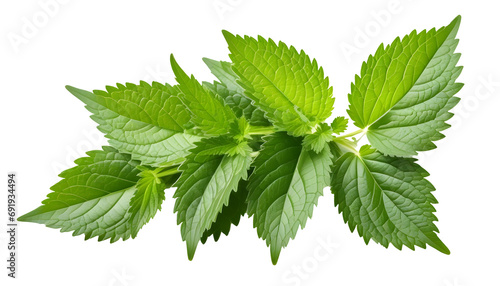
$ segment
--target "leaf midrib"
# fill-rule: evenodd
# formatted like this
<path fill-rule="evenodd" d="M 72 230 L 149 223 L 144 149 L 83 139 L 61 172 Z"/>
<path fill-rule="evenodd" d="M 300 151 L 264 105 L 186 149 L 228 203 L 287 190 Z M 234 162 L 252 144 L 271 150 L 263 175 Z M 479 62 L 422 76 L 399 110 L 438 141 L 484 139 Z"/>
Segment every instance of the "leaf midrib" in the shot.
<path fill-rule="evenodd" d="M 403 216 L 404 215 L 407 220 L 411 222 L 411 224 L 417 228 L 420 233 L 430 240 L 430 242 L 434 243 L 431 237 L 428 236 L 428 234 L 421 230 L 421 228 L 414 223 L 412 219 L 407 216 L 405 212 L 400 209 L 398 205 L 394 203 L 394 201 L 385 194 L 385 190 L 381 187 L 379 183 L 373 175 L 371 171 L 365 163 L 363 158 L 359 156 L 359 160 L 361 161 L 365 168 L 368 172 L 383 196 L 383 198 L 387 198 L 400 212 Z M 391 219 L 387 212 L 385 204 L 385 199 L 383 199 L 384 205 L 383 209 L 386 215 L 387 215 L 387 219 L 400 231 L 409 237 L 413 237 L 413 235 L 405 233 L 401 229 L 396 227 L 396 224 L 393 223 Z M 376 225 L 374 221 L 374 225 Z"/>
<path fill-rule="evenodd" d="M 101 104 L 102 103 L 97 103 L 101 108 L 95 110 L 102 111 L 106 111 L 111 112 L 117 115 L 115 118 L 119 116 L 121 116 L 130 120 L 132 120 L 160 128 L 161 129 L 169 131 L 175 133 L 183 133 L 183 131 L 176 130 L 172 129 L 169 129 L 154 123 L 146 122 L 136 119 L 133 118 L 127 115 L 120 114 L 120 113 L 108 107 Z M 109 118 L 103 118 L 101 114 L 98 114 L 94 113 L 94 115 L 98 117 L 102 120 L 106 122 L 106 124 L 112 126 L 107 122 Z M 187 129 L 183 129 L 184 131 Z M 149 113 L 148 116 L 150 117 Z"/>
<path fill-rule="evenodd" d="M 255 65 L 254 66 L 253 62 L 246 58 L 245 53 L 242 52 L 237 46 L 238 45 L 234 45 L 234 48 L 238 51 L 242 58 L 243 58 L 261 74 L 263 78 L 269 82 L 274 88 L 286 101 L 292 108 L 299 117 L 301 121 L 305 123 L 309 123 L 310 122 L 307 117 L 306 115 L 301 112 L 297 111 L 302 109 L 293 103 L 279 88 Z M 304 121 L 304 118 L 308 119 L 306 120 L 308 121 Z M 261 99 L 258 100 L 261 101 Z"/>
<path fill-rule="evenodd" d="M 85 212 L 77 216 L 73 217 L 71 217 L 71 220 L 82 216 L 86 214 L 99 203 L 100 200 L 104 199 L 109 196 L 115 195 L 120 192 L 120 198 L 117 199 L 117 200 L 109 209 L 106 213 L 113 208 L 116 204 L 126 192 L 131 190 L 131 189 L 135 188 L 135 186 L 131 186 L 131 187 L 108 193 L 105 195 L 88 200 L 74 204 L 67 204 L 67 206 L 48 210 L 46 211 L 42 211 L 42 212 L 35 215 L 36 216 L 43 214 L 60 211 L 71 207 L 77 206 L 94 201 L 96 201 L 94 205 L 92 208 Z M 98 219 L 104 217 L 102 216 L 101 216 L 96 218 L 96 219 L 92 221 L 86 222 L 88 224 L 94 222 Z M 42 206 L 44 207 L 48 207 L 50 206 L 44 205 Z"/>
<path fill-rule="evenodd" d="M 370 124 L 364 127 L 368 129 L 385 116 L 391 111 L 393 110 L 394 106 L 395 106 L 411 91 L 422 75 L 427 69 L 427 68 L 429 64 L 437 53 L 441 50 L 444 44 L 449 40 L 449 35 L 451 34 L 448 34 L 446 38 L 440 46 L 436 50 L 433 54 L 431 58 L 426 64 L 424 68 L 412 84 L 411 86 L 405 94 L 397 101 L 383 114 L 378 118 Z M 436 31 L 436 35 L 433 36 L 433 37 L 426 40 L 426 43 L 431 39 L 436 36 L 438 31 Z M 373 112 L 373 108 L 370 114 L 369 121 Z M 381 96 L 379 96 L 375 104 L 377 104 L 377 103 Z M 393 60 L 391 57 L 391 64 Z M 363 111 L 364 109 L 364 103 L 363 105 Z M 412 54 L 412 58 L 413 56 L 415 54 Z M 385 82 L 384 80 L 384 86 L 385 84 L 386 80 Z M 367 98 L 365 97 L 364 101 Z M 406 74 L 406 70 L 405 68 L 405 72 Z"/>

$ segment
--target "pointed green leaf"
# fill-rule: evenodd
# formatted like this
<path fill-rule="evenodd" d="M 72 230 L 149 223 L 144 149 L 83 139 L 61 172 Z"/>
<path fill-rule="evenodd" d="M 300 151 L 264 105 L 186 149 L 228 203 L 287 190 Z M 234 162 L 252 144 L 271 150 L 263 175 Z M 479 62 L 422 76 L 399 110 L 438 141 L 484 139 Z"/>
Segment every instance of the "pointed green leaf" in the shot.
<path fill-rule="evenodd" d="M 240 86 L 237 82 L 238 78 L 237 74 L 232 70 L 231 63 L 223 61 L 218 61 L 206 58 L 203 58 L 204 63 L 205 63 L 212 73 L 221 83 L 223 85 L 230 90 L 238 94 L 243 95 L 244 91 L 244 88 Z"/>
<path fill-rule="evenodd" d="M 300 136 L 309 133 L 317 124 L 322 122 L 330 116 L 333 109 L 334 100 L 328 78 L 324 76 L 323 69 L 318 66 L 316 60 L 311 61 L 304 51 L 299 52 L 292 46 L 288 47 L 282 41 L 278 45 L 270 39 L 266 40 L 261 37 L 255 39 L 247 36 L 243 37 L 233 35 L 226 31 L 222 31 L 229 45 L 230 55 L 241 84 L 246 90 L 245 95 L 254 101 L 256 105 L 266 113 L 266 117 L 279 128 L 295 136 Z"/>
<path fill-rule="evenodd" d="M 225 105 L 223 101 L 219 96 L 208 89 L 204 88 L 195 78 L 194 76 L 189 77 L 180 67 L 173 56 L 171 54 L 171 63 L 173 71 L 179 84 L 178 87 L 182 94 L 181 99 L 191 113 L 192 119 L 196 126 L 207 135 L 219 135 L 229 133 L 229 125 L 237 118 L 229 106 Z"/>
<path fill-rule="evenodd" d="M 247 180 L 240 180 L 238 187 L 236 191 L 231 193 L 229 200 L 228 205 L 223 207 L 221 212 L 217 216 L 216 221 L 211 225 L 210 229 L 206 230 L 201 238 L 201 242 L 205 243 L 210 236 L 213 236 L 214 240 L 217 242 L 223 232 L 227 236 L 232 225 L 238 226 L 241 217 L 246 213 L 247 205 L 246 199 L 248 195 L 247 184 Z"/>
<path fill-rule="evenodd" d="M 248 215 L 253 216 L 254 225 L 257 229 L 259 237 L 263 238 L 270 247 L 272 262 L 276 265 L 281 249 L 288 244 L 289 240 L 294 238 L 299 227 L 305 227 L 307 218 L 312 216 L 313 209 L 323 192 L 323 188 L 328 185 L 331 161 L 331 156 L 328 147 L 318 154 L 312 151 L 307 151 L 302 145 L 302 139 L 290 136 L 283 132 L 279 132 L 265 137 L 265 141 L 262 150 L 254 162 L 255 168 L 249 179 Z"/>
<path fill-rule="evenodd" d="M 327 146 L 328 142 L 332 141 L 334 137 L 332 127 L 326 123 L 320 123 L 314 133 L 306 135 L 303 141 L 303 145 L 307 150 L 311 150 L 317 153 L 319 153 Z"/>
<path fill-rule="evenodd" d="M 193 143 L 201 139 L 199 136 L 191 134 L 190 114 L 177 96 L 178 90 L 168 85 L 162 85 L 155 82 L 151 85 L 141 81 L 140 85 L 129 84 L 123 85 L 119 84 L 118 87 L 107 87 L 107 91 L 97 91 L 93 93 L 69 86 L 66 87 L 72 94 L 85 103 L 88 110 L 94 114 L 90 117 L 99 124 L 99 130 L 106 134 L 110 144 L 121 152 L 131 154 L 132 158 L 148 165 L 157 166 L 167 164 L 172 161 L 180 159 L 188 155 L 188 150 L 194 147 Z"/>
<path fill-rule="evenodd" d="M 193 153 L 187 157 L 185 162 L 181 166 L 182 174 L 178 181 L 175 185 L 177 189 L 174 195 L 176 199 L 174 211 L 177 212 L 178 224 L 181 224 L 181 234 L 187 245 L 188 257 L 191 261 L 193 257 L 198 243 L 201 239 L 205 231 L 209 229 L 225 205 L 228 205 L 230 194 L 237 189 L 238 184 L 241 179 L 246 179 L 247 171 L 252 159 L 248 156 L 236 155 L 232 156 L 226 155 L 205 155 L 201 154 L 206 148 L 204 141 L 197 143 L 197 147 L 190 151 Z"/>
<path fill-rule="evenodd" d="M 245 117 L 241 117 L 236 121 L 230 124 L 230 132 L 229 136 L 232 136 L 232 138 L 239 142 L 250 140 L 252 139 L 252 138 L 250 134 L 250 126 Z"/>
<path fill-rule="evenodd" d="M 427 244 L 448 255 L 449 251 L 437 235 L 438 230 L 434 223 L 437 219 L 434 214 L 435 210 L 433 206 L 437 201 L 431 192 L 435 190 L 431 183 L 424 178 L 429 175 L 425 170 L 415 163 L 416 159 L 385 156 L 366 145 L 361 148 L 359 155 L 352 153 L 346 153 L 336 162 L 332 174 L 331 188 L 335 198 L 335 202 L 343 216 L 344 220 L 352 231 L 357 228 L 359 235 L 368 243 L 370 239 L 387 247 L 390 243 L 400 250 L 404 244 L 414 251 L 416 245 L 425 249 Z"/>
<path fill-rule="evenodd" d="M 231 68 L 231 63 L 222 61 L 215 61 L 204 57 L 204 61 L 214 75 L 219 79 L 220 83 L 216 81 L 212 84 L 205 82 L 203 84 L 215 93 L 222 97 L 227 105 L 230 106 L 238 117 L 244 116 L 253 126 L 269 126 L 270 122 L 264 117 L 264 112 L 252 104 L 251 100 L 244 95 L 244 89 L 237 83 L 238 77 Z"/>
<path fill-rule="evenodd" d="M 448 26 L 437 30 L 424 31 L 417 34 L 416 30 L 402 39 L 397 38 L 394 42 L 386 47 L 381 45 L 374 56 L 370 56 L 367 62 L 363 63 L 360 76 L 356 76 L 349 95 L 350 106 L 348 112 L 356 126 L 367 129 L 367 137 L 373 146 L 387 155 L 405 156 L 415 155 L 417 151 L 423 151 L 433 149 L 437 146 L 432 142 L 445 137 L 440 132 L 450 127 L 446 122 L 453 115 L 448 111 L 457 104 L 459 99 L 453 96 L 462 88 L 463 84 L 455 82 L 461 72 L 462 67 L 456 66 L 461 54 L 454 54 L 458 41 L 456 37 L 460 22 L 460 15 Z"/>
<path fill-rule="evenodd" d="M 331 125 L 333 132 L 334 133 L 338 135 L 342 133 L 347 129 L 348 125 L 348 119 L 342 116 L 338 116 L 340 117 L 336 117 L 331 124 Z"/>
<path fill-rule="evenodd" d="M 130 221 L 132 228 L 132 238 L 136 237 L 139 230 L 154 217 L 157 211 L 161 209 L 161 205 L 165 198 L 165 189 L 171 187 L 178 178 L 179 175 L 176 167 L 158 168 L 157 169 L 141 166 L 137 166 L 141 171 L 138 175 L 140 178 L 136 185 L 136 191 L 130 202 L 130 207 L 128 212 L 131 214 Z"/>
<path fill-rule="evenodd" d="M 244 156 L 246 156 L 253 151 L 246 141 L 237 142 L 235 139 L 228 136 L 220 136 L 218 137 L 206 138 L 201 141 L 204 147 L 202 151 L 201 148 L 196 154 L 200 156 L 215 155 L 226 155 L 233 156 L 238 154 Z"/>
<path fill-rule="evenodd" d="M 52 187 L 52 191 L 40 207 L 20 217 L 18 221 L 24 221 L 40 223 L 52 228 L 60 228 L 62 232 L 73 231 L 74 236 L 84 234 L 86 240 L 97 236 L 99 241 L 109 239 L 114 242 L 120 239 L 126 240 L 131 236 L 135 237 L 138 230 L 150 219 L 135 219 L 135 207 L 130 207 L 131 199 L 138 197 L 143 188 L 150 188 L 143 182 L 136 187 L 139 176 L 138 161 L 132 160 L 130 156 L 126 154 L 118 153 L 116 149 L 104 146 L 102 151 L 91 151 L 87 153 L 89 157 L 84 157 L 76 160 L 77 166 L 65 171 L 60 174 L 63 179 Z M 164 191 L 160 188 L 167 187 L 163 183 L 154 187 L 157 192 Z M 141 217 L 151 216 L 155 213 L 147 215 L 141 214 Z"/>

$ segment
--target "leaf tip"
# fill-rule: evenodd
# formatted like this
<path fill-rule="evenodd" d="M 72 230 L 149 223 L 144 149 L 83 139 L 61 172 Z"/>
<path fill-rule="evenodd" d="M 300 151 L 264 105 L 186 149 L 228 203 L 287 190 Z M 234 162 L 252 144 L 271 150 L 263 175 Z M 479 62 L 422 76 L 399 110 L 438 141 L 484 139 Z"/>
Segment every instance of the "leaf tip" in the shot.
<path fill-rule="evenodd" d="M 222 33 L 224 37 L 228 37 L 233 36 L 234 38 L 234 35 L 228 31 L 226 30 L 222 30 Z"/>
<path fill-rule="evenodd" d="M 183 80 L 189 79 L 189 76 L 185 73 L 177 62 L 173 54 L 170 55 L 170 60 L 172 71 L 173 71 L 177 81 L 180 85 Z"/>
<path fill-rule="evenodd" d="M 172 52 L 170 55 L 170 62 L 172 66 L 172 67 L 177 66 L 177 67 L 179 66 L 175 59 L 174 55 Z"/>
<path fill-rule="evenodd" d="M 41 214 L 41 207 L 38 208 L 21 216 L 17 218 L 17 221 L 22 222 L 38 222 L 41 220 L 37 220 L 36 217 L 37 215 Z"/>
<path fill-rule="evenodd" d="M 214 68 L 218 68 L 221 67 L 221 62 L 216 60 L 211 59 L 206 57 L 203 57 L 202 59 L 206 66 L 207 66 L 212 72 Z"/>
<path fill-rule="evenodd" d="M 460 26 L 461 20 L 461 15 L 458 15 L 458 16 L 454 18 L 446 28 L 448 31 L 449 29 L 450 36 L 455 37 Z"/>
<path fill-rule="evenodd" d="M 84 90 L 68 85 L 64 87 L 74 96 L 87 105 L 91 107 L 95 107 L 99 105 L 96 100 L 96 96 L 94 93 Z"/>
<path fill-rule="evenodd" d="M 234 40 L 235 36 L 233 34 L 226 30 L 222 30 L 222 33 L 225 39 L 228 44 Z"/>
<path fill-rule="evenodd" d="M 440 240 L 439 241 L 439 238 L 437 242 L 432 244 L 431 246 L 440 252 L 446 255 L 450 255 L 451 253 L 451 252 L 447 246 Z"/>
<path fill-rule="evenodd" d="M 25 222 L 29 222 L 29 213 L 28 213 L 26 214 L 25 214 L 17 218 L 17 221 Z"/>
<path fill-rule="evenodd" d="M 281 250 L 281 248 L 279 247 L 275 248 L 271 246 L 270 250 L 272 263 L 274 265 L 276 265 L 278 261 Z"/>
<path fill-rule="evenodd" d="M 450 26 L 459 26 L 461 22 L 462 17 L 460 16 L 462 15 L 457 15 L 452 21 L 450 24 Z"/>
<path fill-rule="evenodd" d="M 188 257 L 189 261 L 192 261 L 193 260 L 196 248 L 193 249 L 193 248 L 188 247 L 187 250 Z"/>
<path fill-rule="evenodd" d="M 450 255 L 451 253 L 451 251 L 446 247 L 445 251 L 441 251 L 442 253 L 446 255 Z"/>
<path fill-rule="evenodd" d="M 191 240 L 188 238 L 186 242 L 187 252 L 188 257 L 189 261 L 192 261 L 194 257 L 196 251 L 197 245 L 199 240 Z"/>
<path fill-rule="evenodd" d="M 205 64 L 208 65 L 212 63 L 216 62 L 216 61 L 206 57 L 203 57 L 202 59 Z"/>

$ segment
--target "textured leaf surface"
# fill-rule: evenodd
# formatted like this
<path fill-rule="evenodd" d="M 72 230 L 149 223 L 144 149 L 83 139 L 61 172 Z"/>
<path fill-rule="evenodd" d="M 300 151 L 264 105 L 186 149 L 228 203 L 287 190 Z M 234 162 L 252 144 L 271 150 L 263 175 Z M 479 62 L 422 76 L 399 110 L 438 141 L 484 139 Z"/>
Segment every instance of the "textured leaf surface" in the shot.
<path fill-rule="evenodd" d="M 335 202 L 343 216 L 344 220 L 353 232 L 356 227 L 359 235 L 368 243 L 370 239 L 387 247 L 390 243 L 400 250 L 404 244 L 412 250 L 417 246 L 425 248 L 427 244 L 448 255 L 449 251 L 436 234 L 438 230 L 434 223 L 437 219 L 434 214 L 435 210 L 433 206 L 437 201 L 431 192 L 435 190 L 431 183 L 424 178 L 429 175 L 425 170 L 415 163 L 416 159 L 391 157 L 383 155 L 368 146 L 362 146 L 359 157 L 353 153 L 346 153 L 336 162 L 333 170 L 331 188 L 335 198 Z"/>
<path fill-rule="evenodd" d="M 227 154 L 231 156 L 238 154 L 244 156 L 248 155 L 252 150 L 246 141 L 238 142 L 233 138 L 229 136 L 221 136 L 217 137 L 207 138 L 201 141 L 201 143 L 205 147 L 196 154 L 199 155 L 223 155 Z"/>
<path fill-rule="evenodd" d="M 241 179 L 246 179 L 247 173 L 251 160 L 249 156 L 236 155 L 232 156 L 226 155 L 205 155 L 199 154 L 205 150 L 205 145 L 203 141 L 198 143 L 196 148 L 192 150 L 192 154 L 187 157 L 185 162 L 181 166 L 182 174 L 178 181 L 175 185 L 177 189 L 174 196 L 176 199 L 174 211 L 177 212 L 177 220 L 181 227 L 182 238 L 186 241 L 189 259 L 193 258 L 198 243 L 207 229 L 209 229 L 223 208 L 228 203 L 231 193 L 237 189 L 238 184 Z"/>
<path fill-rule="evenodd" d="M 367 62 L 363 63 L 360 76 L 356 76 L 349 95 L 350 106 L 348 112 L 357 127 L 368 128 L 367 137 L 372 145 L 385 154 L 400 156 L 408 156 L 415 155 L 417 151 L 423 151 L 432 149 L 436 147 L 433 142 L 444 137 L 440 132 L 449 127 L 445 122 L 453 116 L 449 110 L 457 104 L 459 99 L 453 96 L 462 88 L 463 84 L 455 82 L 461 72 L 462 68 L 457 66 L 460 55 L 454 53 L 458 41 L 456 37 L 460 22 L 460 15 L 448 26 L 437 30 L 424 31 L 417 34 L 416 30 L 402 39 L 397 38 L 394 42 L 386 47 L 381 45 L 374 56 L 370 56 Z"/>
<path fill-rule="evenodd" d="M 103 151 L 91 151 L 87 153 L 90 157 L 84 157 L 76 160 L 77 166 L 65 171 L 60 174 L 63 179 L 52 187 L 47 199 L 43 201 L 43 205 L 31 212 L 22 216 L 18 220 L 40 223 L 52 228 L 60 228 L 62 232 L 73 231 L 74 236 L 84 234 L 86 239 L 98 236 L 99 241 L 109 239 L 114 242 L 120 239 L 126 240 L 132 235 L 130 220 L 129 203 L 136 190 L 135 185 L 138 179 L 139 169 L 137 169 L 138 162 L 131 159 L 129 155 L 119 153 L 111 147 L 103 147 Z"/>
<path fill-rule="evenodd" d="M 244 89 L 237 83 L 238 77 L 231 68 L 231 63 L 222 61 L 215 61 L 204 57 L 204 61 L 211 71 L 218 79 L 220 82 L 215 82 L 212 84 L 205 82 L 204 83 L 210 90 L 222 97 L 227 105 L 230 106 L 235 113 L 237 117 L 244 116 L 252 125 L 259 126 L 267 126 L 271 124 L 264 116 L 264 112 L 253 105 L 252 106 L 251 100 L 244 95 Z"/>
<path fill-rule="evenodd" d="M 326 123 L 320 123 L 317 128 L 317 130 L 313 133 L 305 136 L 303 142 L 303 146 L 308 150 L 312 150 L 317 153 L 319 153 L 327 146 L 328 142 L 332 141 L 334 137 L 332 133 L 333 133 L 332 127 Z"/>
<path fill-rule="evenodd" d="M 136 185 L 136 191 L 130 202 L 130 207 L 128 212 L 131 214 L 130 221 L 132 228 L 132 238 L 136 237 L 138 232 L 150 219 L 154 217 L 157 211 L 161 209 L 161 205 L 165 198 L 165 189 L 166 189 L 172 186 L 179 176 L 175 173 L 176 167 L 160 168 L 155 169 L 142 166 L 137 166 L 141 171 L 138 175 L 140 178 Z M 161 174 L 170 171 L 174 171 L 173 175 L 163 176 Z"/>
<path fill-rule="evenodd" d="M 331 157 L 328 147 L 318 154 L 312 151 L 308 151 L 303 147 L 301 138 L 289 136 L 285 133 L 281 132 L 266 137 L 262 150 L 254 162 L 255 168 L 249 179 L 248 215 L 254 216 L 253 220 L 259 236 L 264 239 L 270 248 L 272 261 L 276 264 L 282 248 L 288 244 L 289 240 L 294 238 L 299 227 L 304 227 L 308 217 L 312 217 L 313 209 L 323 192 L 323 188 L 328 184 L 330 171 Z"/>
<path fill-rule="evenodd" d="M 179 89 L 182 94 L 181 99 L 190 112 L 192 117 L 192 121 L 195 123 L 196 127 L 203 131 L 204 134 L 209 135 L 219 135 L 227 133 L 230 129 L 230 123 L 237 119 L 230 107 L 224 104 L 223 100 L 219 96 L 208 89 L 205 88 L 196 80 L 194 76 L 189 77 L 180 67 L 172 54 L 171 59 L 171 63 L 173 71 L 179 84 Z"/>
<path fill-rule="evenodd" d="M 340 117 L 336 117 L 331 124 L 332 129 L 333 133 L 338 134 L 338 135 L 342 133 L 347 129 L 348 125 L 348 119 L 342 116 L 338 116 Z"/>
<path fill-rule="evenodd" d="M 190 114 L 177 96 L 178 91 L 173 87 L 166 85 L 162 85 L 156 82 L 150 85 L 142 81 L 140 85 L 128 84 L 115 87 L 107 87 L 107 91 L 97 91 L 93 93 L 69 86 L 66 89 L 86 104 L 86 108 L 94 114 L 90 117 L 99 124 L 99 130 L 106 134 L 110 144 L 121 152 L 131 154 L 133 159 L 138 160 L 145 164 L 153 166 L 159 166 L 174 160 L 182 158 L 188 155 L 188 150 L 194 147 L 193 143 L 200 140 L 200 136 L 189 134 L 191 130 Z"/>
<path fill-rule="evenodd" d="M 247 184 L 247 180 L 240 180 L 238 186 L 237 191 L 231 193 L 229 200 L 228 205 L 223 207 L 221 212 L 217 216 L 216 221 L 211 225 L 210 229 L 206 230 L 201 238 L 201 242 L 205 243 L 210 236 L 213 236 L 214 240 L 217 242 L 223 232 L 227 236 L 228 235 L 232 224 L 233 225 L 238 226 L 241 217 L 246 213 L 247 208 L 247 204 L 246 200 L 248 195 Z"/>
<path fill-rule="evenodd" d="M 230 55 L 237 73 L 241 80 L 241 84 L 246 90 L 245 95 L 254 101 L 256 105 L 266 113 L 267 118 L 273 122 L 277 127 L 295 136 L 305 135 L 317 124 L 324 121 L 331 115 L 334 101 L 328 79 L 324 76 L 323 69 L 318 66 L 316 60 L 311 61 L 304 51 L 299 52 L 292 46 L 288 47 L 282 41 L 278 45 L 270 39 L 245 37 L 235 36 L 224 30 L 224 35 L 229 46 Z"/>

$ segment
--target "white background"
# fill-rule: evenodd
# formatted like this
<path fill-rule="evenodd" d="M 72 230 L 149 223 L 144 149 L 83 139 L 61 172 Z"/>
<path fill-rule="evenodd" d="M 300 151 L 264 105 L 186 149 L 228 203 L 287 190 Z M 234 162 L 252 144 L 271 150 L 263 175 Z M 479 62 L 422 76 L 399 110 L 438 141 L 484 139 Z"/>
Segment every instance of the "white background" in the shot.
<path fill-rule="evenodd" d="M 282 253 L 277 267 L 271 264 L 269 251 L 246 217 L 228 236 L 199 246 L 193 262 L 189 263 L 173 211 L 173 190 L 169 190 L 162 211 L 143 229 L 135 240 L 114 243 L 91 241 L 36 224 L 22 223 L 19 232 L 19 271 L 17 280 L 7 279 L 4 265 L 7 255 L 5 230 L 0 235 L 1 285 L 202 285 L 382 285 L 449 286 L 500 285 L 499 266 L 499 193 L 500 160 L 498 123 L 500 119 L 500 67 L 499 7 L 496 1 L 302 1 L 228 0 L 186 1 L 41 1 L 2 1 L 0 5 L 1 145 L 0 184 L 6 184 L 7 171 L 16 171 L 19 179 L 19 211 L 24 213 L 37 207 L 57 180 L 60 169 L 73 166 L 72 160 L 105 143 L 83 105 L 63 88 L 67 84 L 90 90 L 118 83 L 156 80 L 173 83 L 173 74 L 169 68 L 168 55 L 173 52 L 182 67 L 202 80 L 213 80 L 201 57 L 228 60 L 228 50 L 220 30 L 226 29 L 234 33 L 270 37 L 304 50 L 322 65 L 332 84 L 336 101 L 334 115 L 345 115 L 350 84 L 362 63 L 382 42 L 386 44 L 414 29 L 421 30 L 446 25 L 460 13 L 463 18 L 458 36 L 461 40 L 457 50 L 463 55 L 459 63 L 465 67 L 459 80 L 466 85 L 458 95 L 463 99 L 454 110 L 453 127 L 446 131 L 446 138 L 438 142 L 438 149 L 419 156 L 422 164 L 431 174 L 429 178 L 436 188 L 438 225 L 443 240 L 452 252 L 448 257 L 432 249 L 403 250 L 387 249 L 373 243 L 366 246 L 361 238 L 351 233 L 334 206 L 332 196 L 327 189 L 310 221 Z M 5 193 L 0 201 L 0 222 L 6 220 Z"/>

